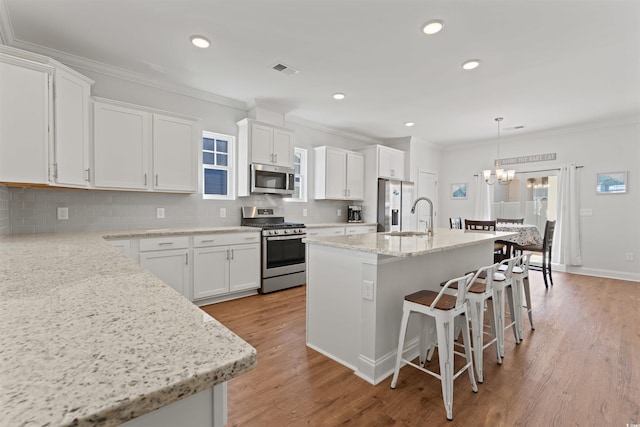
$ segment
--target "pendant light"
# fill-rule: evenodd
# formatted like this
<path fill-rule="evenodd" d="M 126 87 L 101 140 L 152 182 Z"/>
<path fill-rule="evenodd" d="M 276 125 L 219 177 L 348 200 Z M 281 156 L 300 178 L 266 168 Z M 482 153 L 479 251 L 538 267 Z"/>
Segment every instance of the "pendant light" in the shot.
<path fill-rule="evenodd" d="M 494 119 L 497 123 L 498 127 L 497 155 L 495 163 L 495 170 L 483 170 L 483 177 L 485 181 L 488 185 L 492 185 L 497 182 L 501 184 L 505 185 L 509 183 L 514 180 L 515 174 L 515 170 L 505 170 L 501 168 L 500 161 L 499 146 L 502 117 L 498 117 Z"/>

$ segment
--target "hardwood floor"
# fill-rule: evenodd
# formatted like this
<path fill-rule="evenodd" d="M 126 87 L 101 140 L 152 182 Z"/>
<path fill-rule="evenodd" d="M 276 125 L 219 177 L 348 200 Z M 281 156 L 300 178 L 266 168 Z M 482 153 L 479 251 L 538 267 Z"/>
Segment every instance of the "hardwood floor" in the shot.
<path fill-rule="evenodd" d="M 535 426 L 624 426 L 630 423 L 640 423 L 640 283 L 558 273 L 554 272 L 555 285 L 546 292 L 539 272 L 531 272 L 531 284 L 535 331 L 530 330 L 525 319 L 524 342 L 515 346 L 512 333 L 506 334 L 504 364 L 497 366 L 492 347 L 484 352 L 485 380 L 473 394 L 466 373 L 454 381 L 453 422 L 446 421 L 439 380 L 410 367 L 401 369 L 397 389 L 390 389 L 390 377 L 377 386 L 365 382 L 347 368 L 307 347 L 305 343 L 305 286 L 265 295 L 258 295 L 202 308 L 256 348 L 258 353 L 258 368 L 229 382 L 228 394 L 229 426 L 333 426 L 342 425 L 365 426 L 483 425 L 500 426 L 526 425 Z"/>

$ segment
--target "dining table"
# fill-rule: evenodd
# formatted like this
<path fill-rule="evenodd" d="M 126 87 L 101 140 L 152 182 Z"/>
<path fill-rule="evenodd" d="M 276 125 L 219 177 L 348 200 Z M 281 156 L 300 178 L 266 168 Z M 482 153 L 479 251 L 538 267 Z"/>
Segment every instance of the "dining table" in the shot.
<path fill-rule="evenodd" d="M 536 225 L 530 224 L 500 223 L 496 223 L 496 231 L 513 232 L 517 232 L 518 234 L 504 240 L 519 246 L 533 246 L 542 245 L 543 241 L 542 235 Z"/>

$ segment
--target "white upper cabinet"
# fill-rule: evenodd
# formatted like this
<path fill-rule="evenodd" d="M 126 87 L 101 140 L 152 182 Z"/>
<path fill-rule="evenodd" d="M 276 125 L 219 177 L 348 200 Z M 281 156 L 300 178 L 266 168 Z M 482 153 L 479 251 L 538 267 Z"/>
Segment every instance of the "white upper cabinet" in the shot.
<path fill-rule="evenodd" d="M 88 187 L 90 183 L 90 154 L 89 110 L 90 92 L 93 81 L 69 69 L 57 67 L 54 76 L 55 136 L 52 146 L 52 181 L 57 185 L 72 187 Z"/>
<path fill-rule="evenodd" d="M 150 113 L 136 109 L 102 102 L 94 102 L 94 187 L 135 190 L 145 190 L 149 188 L 150 177 L 148 171 L 149 156 L 151 143 L 150 126 Z"/>
<path fill-rule="evenodd" d="M 240 152 L 246 151 L 246 157 L 247 163 L 257 163 L 293 168 L 294 144 L 293 131 L 281 128 L 268 124 L 254 121 L 250 119 L 245 119 L 239 122 L 238 121 Z"/>
<path fill-rule="evenodd" d="M 321 199 L 350 200 L 362 200 L 364 196 L 364 157 L 362 154 L 349 151 L 334 147 L 323 146 L 314 148 L 315 162 L 314 199 Z"/>
<path fill-rule="evenodd" d="M 92 80 L 48 57 L 0 45 L 0 181 L 30 184 L 45 184 L 68 187 L 88 187 L 90 183 L 89 156 L 90 143 L 89 120 L 89 103 Z"/>
<path fill-rule="evenodd" d="M 255 163 L 292 168 L 294 167 L 294 131 L 246 118 L 238 122 L 238 196 L 248 196 L 250 192 L 250 164 Z"/>
<path fill-rule="evenodd" d="M 169 191 L 192 192 L 197 191 L 197 167 L 199 140 L 199 128 L 196 122 L 164 115 L 153 114 L 153 165 L 154 179 L 153 186 L 154 190 Z"/>
<path fill-rule="evenodd" d="M 405 161 L 405 155 L 404 151 L 399 150 L 384 146 L 378 145 L 377 147 L 378 169 L 378 178 L 387 178 L 401 180 L 405 179 L 404 169 Z"/>
<path fill-rule="evenodd" d="M 6 55 L 0 52 L 0 182 L 7 182 L 41 184 L 48 184 L 48 160 L 49 128 L 51 124 L 51 90 L 49 82 L 54 68 L 47 65 Z"/>
<path fill-rule="evenodd" d="M 135 190 L 151 190 L 169 192 L 197 192 L 197 159 L 199 135 L 199 127 L 197 121 L 158 113 L 115 101 L 99 99 L 94 102 L 94 186 L 100 188 Z"/>

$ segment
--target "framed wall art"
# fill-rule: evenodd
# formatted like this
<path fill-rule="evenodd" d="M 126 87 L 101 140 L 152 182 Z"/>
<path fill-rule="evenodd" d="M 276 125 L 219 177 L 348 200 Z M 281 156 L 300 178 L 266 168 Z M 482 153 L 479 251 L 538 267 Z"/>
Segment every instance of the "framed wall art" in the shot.
<path fill-rule="evenodd" d="M 455 183 L 451 185 L 451 198 L 459 200 L 460 199 L 467 199 L 467 183 Z"/>
<path fill-rule="evenodd" d="M 596 194 L 622 194 L 627 192 L 627 171 L 621 172 L 613 172 L 597 173 Z"/>

